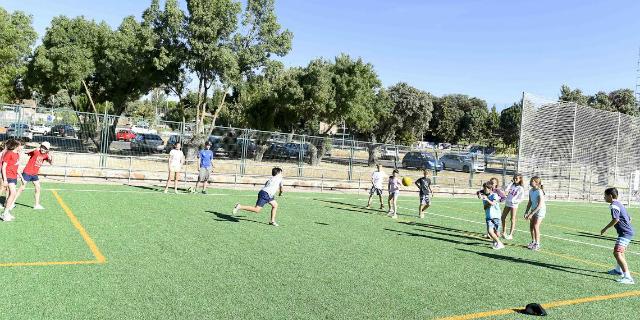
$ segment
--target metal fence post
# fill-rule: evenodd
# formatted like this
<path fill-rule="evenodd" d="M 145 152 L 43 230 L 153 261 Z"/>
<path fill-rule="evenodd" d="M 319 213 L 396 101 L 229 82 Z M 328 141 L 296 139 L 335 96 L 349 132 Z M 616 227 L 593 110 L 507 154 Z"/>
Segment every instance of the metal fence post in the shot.
<path fill-rule="evenodd" d="M 351 140 L 350 153 L 349 161 L 348 174 L 348 180 L 352 182 L 353 174 L 354 147 L 354 142 L 355 141 Z"/>
<path fill-rule="evenodd" d="M 132 167 L 132 159 L 134 159 L 130 156 L 129 155 L 129 159 L 128 174 L 128 185 L 131 185 L 131 181 Z"/>
<path fill-rule="evenodd" d="M 503 156 L 502 163 L 503 168 L 502 173 L 502 187 L 505 188 L 506 188 L 506 170 L 507 172 L 506 164 L 507 160 L 506 155 L 504 158 Z"/>
<path fill-rule="evenodd" d="M 67 152 L 65 152 L 65 160 L 64 173 L 64 177 L 63 181 L 66 182 L 67 178 L 68 161 L 69 153 Z"/>
<path fill-rule="evenodd" d="M 321 177 L 321 183 L 320 188 L 321 186 L 321 192 L 323 192 L 324 186 L 323 188 L 324 180 L 324 172 L 322 172 Z"/>

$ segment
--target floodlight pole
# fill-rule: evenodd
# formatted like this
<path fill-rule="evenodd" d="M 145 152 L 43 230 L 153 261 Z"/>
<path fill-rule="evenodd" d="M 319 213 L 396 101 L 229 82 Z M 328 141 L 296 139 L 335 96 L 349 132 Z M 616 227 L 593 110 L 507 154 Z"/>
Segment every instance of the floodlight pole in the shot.
<path fill-rule="evenodd" d="M 523 134 L 524 128 L 523 124 L 524 120 L 524 114 L 525 108 L 524 104 L 525 98 L 525 92 L 522 93 L 521 106 L 521 110 L 520 129 L 519 138 L 518 151 L 518 155 L 516 167 L 516 173 L 520 173 L 521 175 L 521 167 L 520 165 L 521 161 Z"/>
<path fill-rule="evenodd" d="M 618 163 L 619 142 L 620 136 L 621 116 L 620 112 L 619 114 L 618 112 L 618 120 L 617 131 L 616 142 L 615 157 L 614 176 L 614 183 L 617 183 Z"/>

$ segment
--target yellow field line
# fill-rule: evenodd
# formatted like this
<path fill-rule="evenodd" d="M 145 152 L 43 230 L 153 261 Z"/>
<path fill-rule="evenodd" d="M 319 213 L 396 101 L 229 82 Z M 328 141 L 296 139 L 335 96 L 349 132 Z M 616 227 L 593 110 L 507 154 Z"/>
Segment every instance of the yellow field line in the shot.
<path fill-rule="evenodd" d="M 621 293 L 608 295 L 595 296 L 568 300 L 557 301 L 548 303 L 541 305 L 545 308 L 548 309 L 571 305 L 581 304 L 606 300 L 618 299 L 623 298 L 636 296 L 640 296 L 640 291 L 629 291 Z M 504 315 L 516 313 L 524 309 L 522 308 L 512 308 L 510 309 L 503 309 L 483 312 L 463 315 L 444 317 L 437 320 L 463 320 L 476 319 L 488 317 Z"/>
<path fill-rule="evenodd" d="M 85 260 L 81 261 L 62 261 L 40 262 L 22 262 L 4 263 L 0 263 L 0 267 L 12 267 L 33 266 L 38 266 L 61 265 L 77 265 L 92 264 L 96 264 L 103 263 L 96 260 Z"/>
<path fill-rule="evenodd" d="M 57 192 L 56 190 L 51 190 L 54 196 L 69 218 L 74 226 L 80 234 L 87 245 L 95 257 L 97 263 L 105 263 L 106 259 L 90 236 L 73 213 L 65 203 Z"/>

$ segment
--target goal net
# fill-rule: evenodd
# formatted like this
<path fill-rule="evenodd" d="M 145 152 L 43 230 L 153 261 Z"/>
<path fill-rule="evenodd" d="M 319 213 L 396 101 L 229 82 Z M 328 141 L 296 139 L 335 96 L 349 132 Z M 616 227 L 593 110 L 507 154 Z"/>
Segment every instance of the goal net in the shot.
<path fill-rule="evenodd" d="M 604 188 L 613 186 L 618 188 L 623 200 L 630 200 L 637 194 L 640 164 L 640 118 L 613 112 L 599 110 L 569 102 L 561 102 L 549 100 L 527 93 L 523 94 L 523 103 L 518 161 L 518 171 L 528 178 L 538 174 L 542 179 L 547 195 L 553 199 L 569 199 L 602 200 Z"/>

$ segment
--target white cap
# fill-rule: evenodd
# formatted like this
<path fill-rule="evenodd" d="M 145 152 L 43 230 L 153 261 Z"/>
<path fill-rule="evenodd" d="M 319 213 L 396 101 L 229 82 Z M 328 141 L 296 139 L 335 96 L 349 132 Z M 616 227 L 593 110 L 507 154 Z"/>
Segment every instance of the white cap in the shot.
<path fill-rule="evenodd" d="M 43 141 L 45 142 L 42 142 L 40 146 L 43 147 L 45 147 L 48 151 L 50 148 L 51 147 L 49 142 L 47 141 Z"/>

